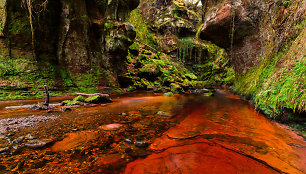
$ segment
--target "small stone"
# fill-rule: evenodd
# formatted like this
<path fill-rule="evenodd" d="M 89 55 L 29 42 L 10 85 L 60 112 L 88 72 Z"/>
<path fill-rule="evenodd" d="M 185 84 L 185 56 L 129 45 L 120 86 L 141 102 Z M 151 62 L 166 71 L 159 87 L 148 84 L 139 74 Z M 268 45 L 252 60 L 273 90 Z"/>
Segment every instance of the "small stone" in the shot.
<path fill-rule="evenodd" d="M 28 134 L 24 137 L 27 138 L 25 139 L 32 140 L 36 138 L 30 134 Z"/>
<path fill-rule="evenodd" d="M 7 134 L 8 137 L 13 136 L 16 134 L 14 133 L 11 133 Z"/>
<path fill-rule="evenodd" d="M 17 145 L 11 147 L 15 150 L 17 150 L 21 148 L 21 146 Z"/>
<path fill-rule="evenodd" d="M 124 113 L 120 114 L 123 116 L 127 116 L 127 113 L 122 112 Z"/>
<path fill-rule="evenodd" d="M 25 142 L 25 146 L 33 148 L 39 148 L 44 147 L 47 143 L 43 141 L 39 140 L 32 140 L 28 141 L 26 144 Z"/>
<path fill-rule="evenodd" d="M 150 144 L 151 143 L 143 142 L 135 142 L 135 146 L 141 148 L 147 148 Z"/>
<path fill-rule="evenodd" d="M 124 141 L 129 144 L 133 144 L 134 143 L 131 139 L 127 138 L 124 140 Z"/>
<path fill-rule="evenodd" d="M 60 109 L 64 112 L 71 111 L 73 110 L 71 108 L 63 107 Z"/>
<path fill-rule="evenodd" d="M 13 139 L 13 143 L 17 144 L 22 142 L 25 138 L 24 136 L 21 136 L 19 137 L 14 140 Z"/>
<path fill-rule="evenodd" d="M 11 149 L 8 147 L 3 147 L 5 148 L 0 148 L 0 153 L 7 152 Z"/>
<path fill-rule="evenodd" d="M 157 115 L 164 116 L 170 116 L 168 114 L 162 111 L 158 111 L 157 114 Z"/>
<path fill-rule="evenodd" d="M 99 127 L 100 129 L 107 130 L 117 130 L 118 129 L 123 125 L 115 123 L 113 124 L 103 125 Z"/>

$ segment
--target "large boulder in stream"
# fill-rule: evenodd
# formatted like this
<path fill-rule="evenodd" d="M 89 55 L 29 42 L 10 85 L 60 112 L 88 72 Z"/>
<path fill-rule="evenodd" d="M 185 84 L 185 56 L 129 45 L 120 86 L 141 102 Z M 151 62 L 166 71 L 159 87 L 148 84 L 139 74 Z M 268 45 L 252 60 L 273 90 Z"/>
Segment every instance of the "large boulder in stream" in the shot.
<path fill-rule="evenodd" d="M 85 102 L 88 103 L 96 104 L 103 103 L 108 103 L 113 101 L 108 97 L 110 96 L 94 95 L 96 96 L 91 96 L 85 99 Z"/>

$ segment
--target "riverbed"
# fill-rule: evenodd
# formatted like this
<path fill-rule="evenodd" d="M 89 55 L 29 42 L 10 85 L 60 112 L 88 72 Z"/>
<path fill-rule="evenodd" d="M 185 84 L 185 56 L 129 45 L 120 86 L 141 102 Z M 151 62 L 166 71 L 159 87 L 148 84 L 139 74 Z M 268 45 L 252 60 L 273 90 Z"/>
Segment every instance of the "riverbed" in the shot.
<path fill-rule="evenodd" d="M 0 173 L 117 173 L 269 173 L 306 173 L 306 143 L 304 139 L 288 129 L 286 126 L 273 122 L 260 113 L 246 101 L 242 100 L 237 96 L 226 91 L 217 90 L 215 96 L 193 95 L 184 95 L 164 96 L 158 93 L 131 93 L 122 95 L 112 96 L 113 102 L 107 104 L 89 105 L 78 107 L 72 107 L 70 111 L 64 112 L 60 106 L 47 111 L 22 109 L 14 110 L 6 110 L 5 106 L 32 104 L 40 100 L 7 102 L 0 102 L 0 119 L 6 126 L 0 134 Z M 68 98 L 54 98 L 52 102 L 59 102 Z"/>

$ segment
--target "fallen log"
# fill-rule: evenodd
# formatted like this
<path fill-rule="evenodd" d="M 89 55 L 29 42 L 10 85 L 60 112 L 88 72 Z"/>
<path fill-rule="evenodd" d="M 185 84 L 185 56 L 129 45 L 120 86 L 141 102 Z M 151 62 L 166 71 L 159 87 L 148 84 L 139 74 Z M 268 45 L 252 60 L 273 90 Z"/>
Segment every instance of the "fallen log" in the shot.
<path fill-rule="evenodd" d="M 13 106 L 8 106 L 4 108 L 6 109 L 31 109 L 37 106 L 37 104 L 32 104 L 34 105 L 27 105 Z M 54 107 L 61 106 L 61 103 L 57 103 L 53 104 L 49 104 L 49 107 Z"/>

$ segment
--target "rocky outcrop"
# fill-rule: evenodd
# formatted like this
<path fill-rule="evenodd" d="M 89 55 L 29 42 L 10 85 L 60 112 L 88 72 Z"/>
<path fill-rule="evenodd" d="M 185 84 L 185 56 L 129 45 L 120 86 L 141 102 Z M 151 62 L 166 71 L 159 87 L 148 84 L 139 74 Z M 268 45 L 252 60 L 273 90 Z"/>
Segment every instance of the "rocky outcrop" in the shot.
<path fill-rule="evenodd" d="M 36 47 L 34 49 L 37 55 L 38 61 L 45 60 L 61 64 L 71 74 L 89 72 L 93 69 L 102 69 L 109 72 L 106 76 L 113 81 L 113 85 L 118 85 L 117 80 L 117 74 L 122 71 L 123 66 L 122 62 L 125 58 L 128 52 L 128 47 L 132 44 L 136 34 L 134 27 L 125 21 L 131 11 L 139 5 L 139 0 L 111 0 L 107 1 L 103 0 L 79 0 L 75 1 L 67 0 L 62 0 L 46 1 L 38 0 L 33 3 L 34 19 L 33 23 L 34 27 Z M 23 57 L 31 59 L 36 56 L 32 56 L 31 33 L 27 9 L 25 4 L 17 0 L 8 1 L 6 12 L 7 12 L 7 21 L 5 27 L 2 19 L 0 22 L 0 35 L 4 34 L 5 38 L 0 40 L 1 44 L 8 48 L 10 57 Z M 3 5 L 5 1 L 1 1 L 0 10 L 4 11 Z M 3 28 L 7 29 L 2 33 Z"/>
<path fill-rule="evenodd" d="M 124 22 L 129 12 L 138 6 L 139 1 L 135 0 L 130 0 L 124 1 L 115 0 L 107 2 L 103 1 L 62 1 L 62 9 L 59 41 L 58 50 L 58 57 L 61 63 L 65 64 L 68 68 L 78 72 L 89 70 L 94 66 L 109 68 L 117 62 L 122 61 L 127 54 L 128 47 L 131 45 L 136 35 L 134 28 L 131 24 Z"/>
<path fill-rule="evenodd" d="M 270 1 L 269 2 L 261 0 L 236 0 L 232 1 L 224 0 L 215 1 L 207 0 L 202 0 L 205 18 L 203 27 L 200 34 L 200 38 L 204 40 L 208 40 L 226 49 L 231 53 L 232 60 L 231 60 L 236 72 L 244 74 L 254 65 L 258 64 L 259 58 L 271 55 L 271 50 L 279 46 L 287 40 L 289 34 L 281 34 L 284 33 L 296 34 L 295 28 L 285 27 L 295 25 L 298 21 L 302 21 L 302 16 L 298 17 L 298 16 L 293 17 L 294 13 L 289 14 L 289 9 L 285 9 L 290 5 L 291 2 L 275 1 L 274 2 Z M 302 5 L 294 9 L 303 14 Z M 297 3 L 301 3 L 299 0 Z"/>

